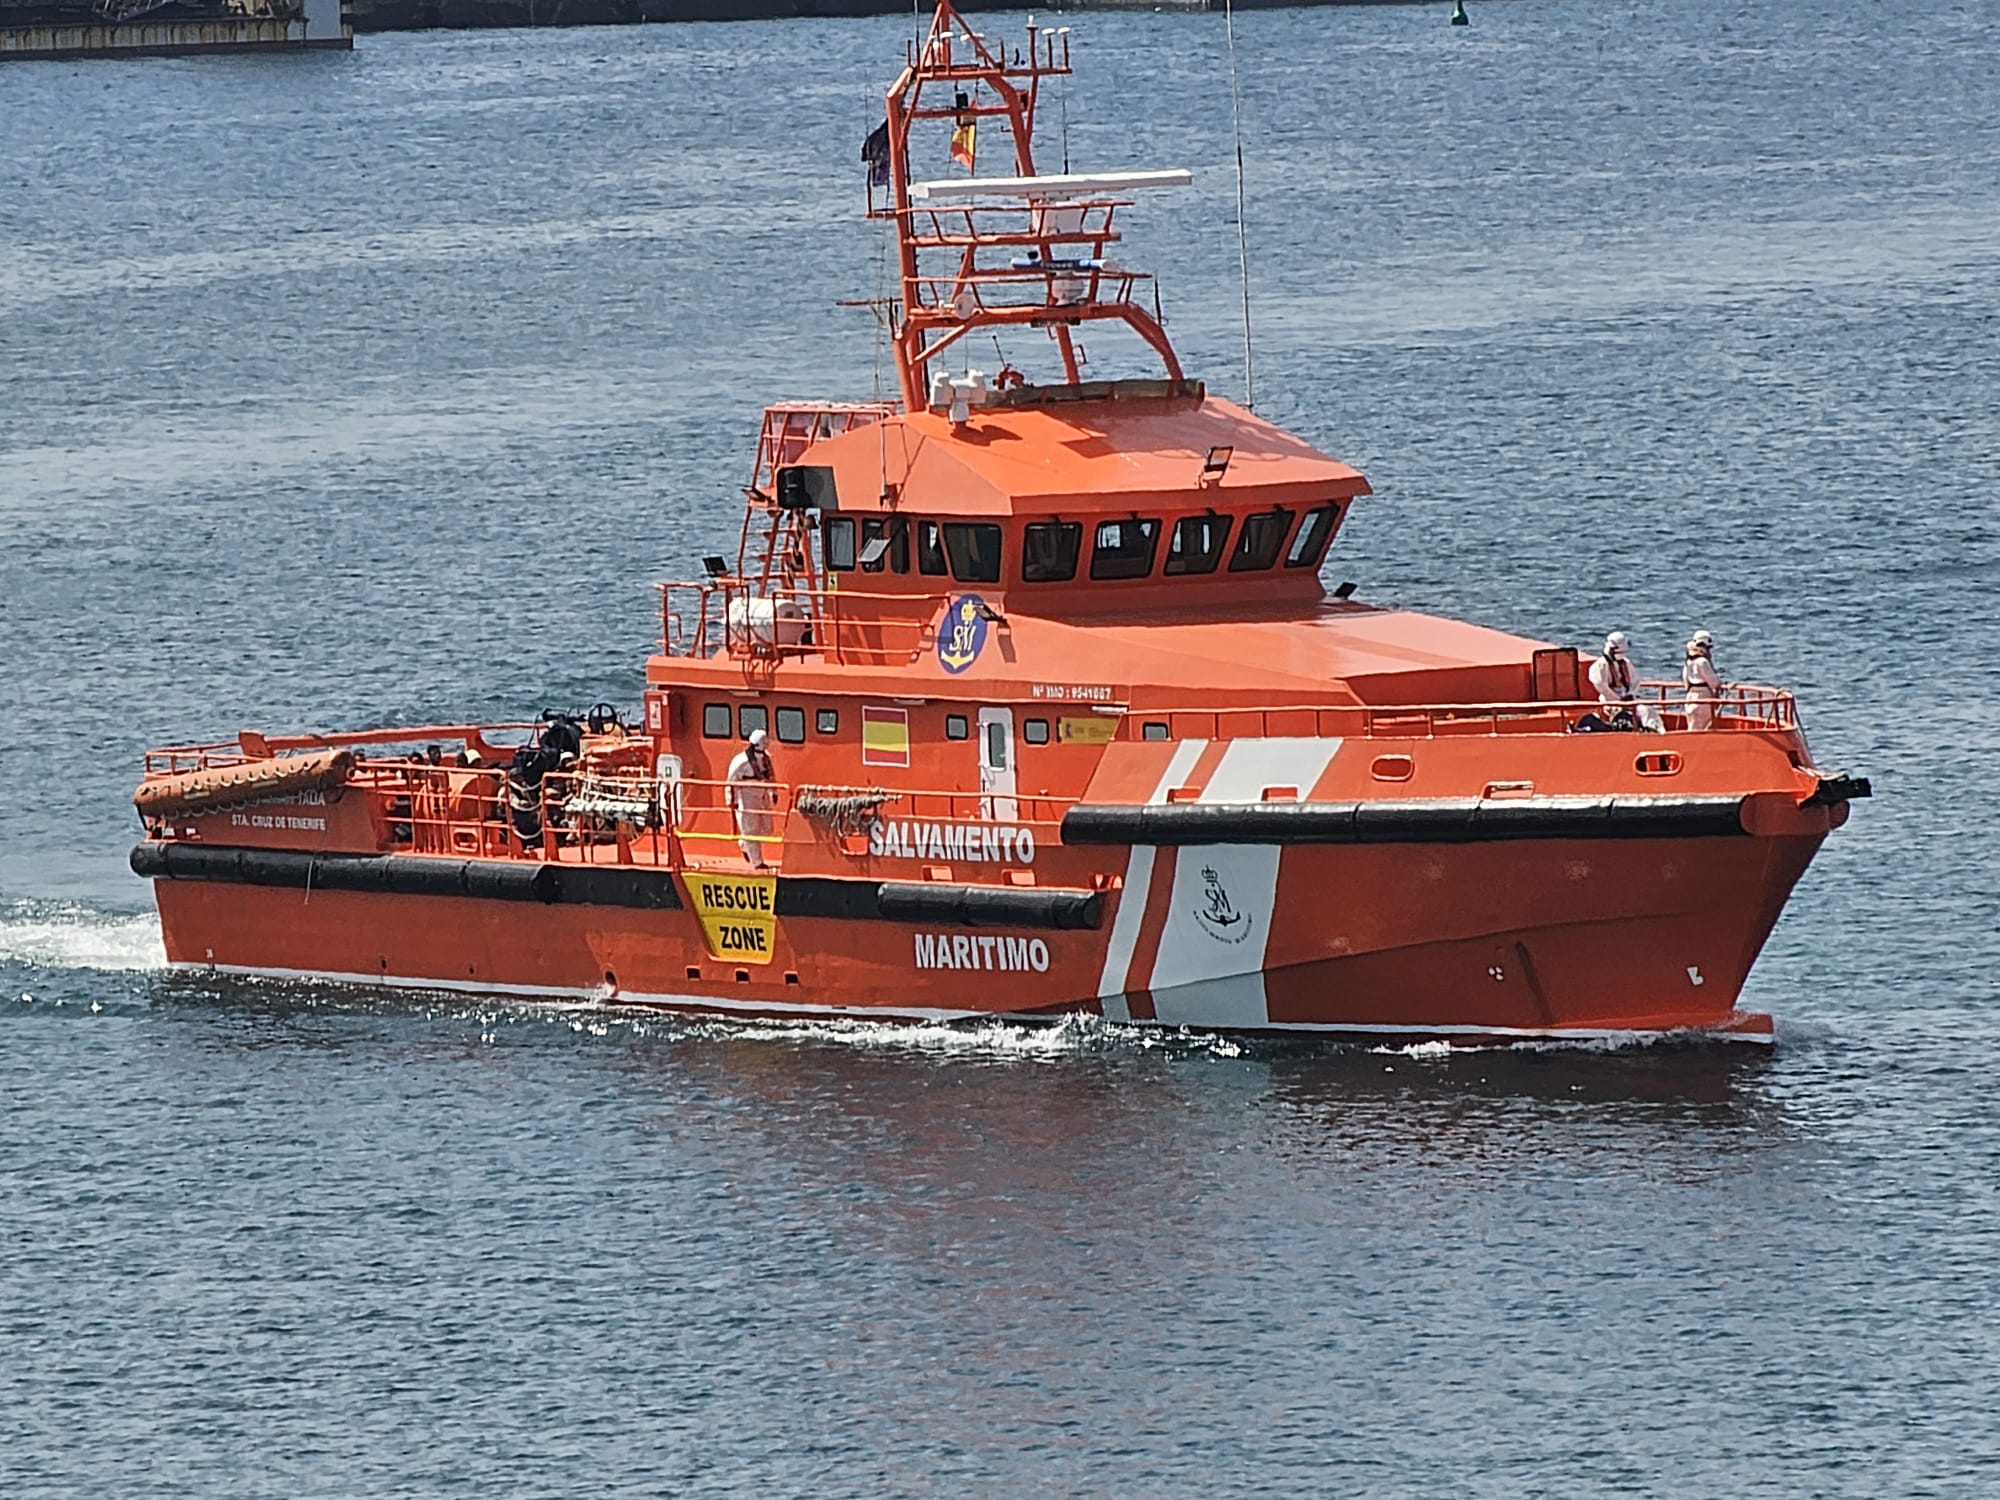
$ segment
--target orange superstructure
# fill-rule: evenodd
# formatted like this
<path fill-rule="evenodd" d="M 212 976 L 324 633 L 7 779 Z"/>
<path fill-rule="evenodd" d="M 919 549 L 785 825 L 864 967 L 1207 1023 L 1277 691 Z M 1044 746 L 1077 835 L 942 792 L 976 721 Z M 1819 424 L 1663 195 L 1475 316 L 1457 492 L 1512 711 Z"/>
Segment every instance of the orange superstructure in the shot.
<path fill-rule="evenodd" d="M 1816 769 L 1784 691 L 1734 685 L 1705 731 L 1691 729 L 1675 687 L 1645 686 L 1637 713 L 1607 716 L 1587 696 L 1575 650 L 1325 594 L 1321 566 L 1365 478 L 1184 375 L 1138 273 L 1116 260 L 1118 210 L 1184 172 L 1038 173 L 1032 143 L 1041 81 L 1068 72 L 1067 35 L 1032 31 L 1013 55 L 970 32 L 944 0 L 868 141 L 869 211 L 893 227 L 901 282 L 889 314 L 900 400 L 772 406 L 758 439 L 741 546 L 694 583 L 662 585 L 662 639 L 632 721 L 606 708 L 509 726 L 445 725 L 156 750 L 137 798 L 148 829 L 133 867 L 154 880 L 170 959 L 180 965 L 747 1013 L 922 1017 L 1099 1015 L 1136 1023 L 1420 1036 L 1583 1036 L 1687 1029 L 1768 1038 L 1770 1019 L 1735 1010 L 1741 985 L 1797 878 L 1867 783 Z M 1083 335 L 1124 338 L 1157 366 L 1140 379 L 1086 379 Z M 915 180 L 912 144 L 946 139 L 985 174 Z M 1051 378 L 969 367 L 969 350 L 1045 347 Z"/>

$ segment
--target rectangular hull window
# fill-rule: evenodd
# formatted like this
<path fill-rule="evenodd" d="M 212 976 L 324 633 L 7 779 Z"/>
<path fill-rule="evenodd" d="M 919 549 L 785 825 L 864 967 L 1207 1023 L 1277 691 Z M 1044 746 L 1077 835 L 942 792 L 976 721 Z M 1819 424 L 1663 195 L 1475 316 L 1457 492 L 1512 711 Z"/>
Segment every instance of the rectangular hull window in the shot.
<path fill-rule="evenodd" d="M 832 571 L 850 571 L 856 566 L 855 535 L 855 522 L 850 518 L 829 517 L 823 523 L 823 550 L 826 567 Z"/>
<path fill-rule="evenodd" d="M 1229 564 L 1229 572 L 1260 571 L 1272 568 L 1283 549 L 1296 513 L 1284 507 L 1278 507 L 1268 511 L 1258 512 L 1246 516 Z"/>
<path fill-rule="evenodd" d="M 1093 580 L 1109 580 L 1143 578 L 1151 573 L 1161 525 L 1158 519 L 1129 518 L 1098 523 L 1089 574 Z"/>
<path fill-rule="evenodd" d="M 991 523 L 948 523 L 943 526 L 945 547 L 949 557 L 952 575 L 961 583 L 998 583 L 1001 575 L 1001 527 Z"/>
<path fill-rule="evenodd" d="M 1024 529 L 1021 572 L 1023 581 L 1031 583 L 1068 581 L 1074 579 L 1077 571 L 1083 529 L 1081 523 L 1048 522 L 1031 524 Z"/>
<path fill-rule="evenodd" d="M 1176 522 L 1163 570 L 1166 576 L 1199 575 L 1213 573 L 1219 566 L 1229 538 L 1231 520 L 1226 516 L 1212 514 L 1184 517 Z"/>
<path fill-rule="evenodd" d="M 1327 504 L 1308 511 L 1300 525 L 1286 557 L 1286 567 L 1291 568 L 1318 567 L 1334 532 L 1339 506 Z"/>

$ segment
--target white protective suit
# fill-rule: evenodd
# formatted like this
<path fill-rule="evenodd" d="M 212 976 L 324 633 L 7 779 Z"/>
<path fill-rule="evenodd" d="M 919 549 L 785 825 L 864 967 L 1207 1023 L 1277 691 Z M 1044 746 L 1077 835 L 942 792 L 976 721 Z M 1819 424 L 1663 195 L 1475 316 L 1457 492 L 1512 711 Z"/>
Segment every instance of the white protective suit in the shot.
<path fill-rule="evenodd" d="M 1607 636 L 1604 651 L 1593 660 L 1588 677 L 1600 705 L 1614 713 L 1620 709 L 1630 709 L 1635 715 L 1639 726 L 1651 732 L 1660 732 L 1663 728 L 1657 707 L 1639 702 L 1639 674 L 1631 661 L 1626 637 L 1622 631 Z"/>
<path fill-rule="evenodd" d="M 777 793 L 772 783 L 772 768 L 761 739 L 753 737 L 751 744 L 733 758 L 727 770 L 728 792 L 741 850 L 752 869 L 763 869 L 766 863 L 761 839 L 772 834 Z"/>
<path fill-rule="evenodd" d="M 1688 729 L 1703 732 L 1711 727 L 1723 685 L 1713 663 L 1711 647 L 1691 641 L 1682 672 L 1683 677 Z"/>
<path fill-rule="evenodd" d="M 1600 703 L 1615 707 L 1633 702 L 1636 696 L 1637 674 L 1624 650 L 1607 646 L 1605 652 L 1594 660 L 1589 672 L 1589 679 Z"/>

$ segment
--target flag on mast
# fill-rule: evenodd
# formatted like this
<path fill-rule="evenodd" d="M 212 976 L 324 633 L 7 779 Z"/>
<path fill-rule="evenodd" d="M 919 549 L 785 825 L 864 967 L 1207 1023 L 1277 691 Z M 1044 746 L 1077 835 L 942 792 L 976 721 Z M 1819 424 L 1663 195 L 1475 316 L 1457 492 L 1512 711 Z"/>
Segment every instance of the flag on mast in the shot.
<path fill-rule="evenodd" d="M 861 149 L 861 159 L 868 169 L 868 184 L 871 188 L 888 186 L 891 176 L 891 155 L 887 121 L 883 120 L 868 136 Z"/>
<path fill-rule="evenodd" d="M 968 171 L 975 171 L 976 147 L 976 120 L 967 120 L 957 126 L 951 139 L 950 152 L 951 158 L 965 166 Z"/>

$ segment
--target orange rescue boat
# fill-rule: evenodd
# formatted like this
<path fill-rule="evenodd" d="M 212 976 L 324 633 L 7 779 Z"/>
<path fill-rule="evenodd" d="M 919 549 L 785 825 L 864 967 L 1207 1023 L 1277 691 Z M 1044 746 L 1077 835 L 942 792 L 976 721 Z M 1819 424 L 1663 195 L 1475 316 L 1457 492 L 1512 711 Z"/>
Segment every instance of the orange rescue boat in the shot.
<path fill-rule="evenodd" d="M 707 559 L 704 580 L 662 586 L 662 637 L 634 723 L 605 706 L 528 725 L 448 725 L 176 747 L 148 755 L 134 870 L 154 881 L 170 961 L 205 969 L 756 1014 L 915 1018 L 1102 1016 L 1132 1023 L 1410 1037 L 1571 1038 L 1687 1030 L 1768 1040 L 1771 1018 L 1735 1009 L 1741 986 L 1796 881 L 1868 783 L 1816 768 L 1786 691 L 1733 684 L 1691 724 L 1674 685 L 1643 684 L 1637 712 L 1605 722 L 1573 649 L 1325 594 L 1320 568 L 1365 478 L 1184 375 L 1137 272 L 1114 258 L 1119 210 L 1185 172 L 1038 173 L 1032 141 L 1042 81 L 1069 72 L 1067 33 L 1031 32 L 1012 58 L 970 31 L 943 0 L 865 148 L 870 214 L 890 222 L 901 269 L 891 313 L 900 400 L 771 407 L 762 421 L 738 557 Z M 1084 380 L 1078 333 L 1098 323 L 1133 334 L 1160 367 L 1146 379 Z M 944 357 L 973 332 L 1048 349 L 1051 377 L 948 368 Z M 912 180 L 912 140 L 928 135 L 970 167 L 982 128 L 1002 146 L 1007 174 Z"/>

